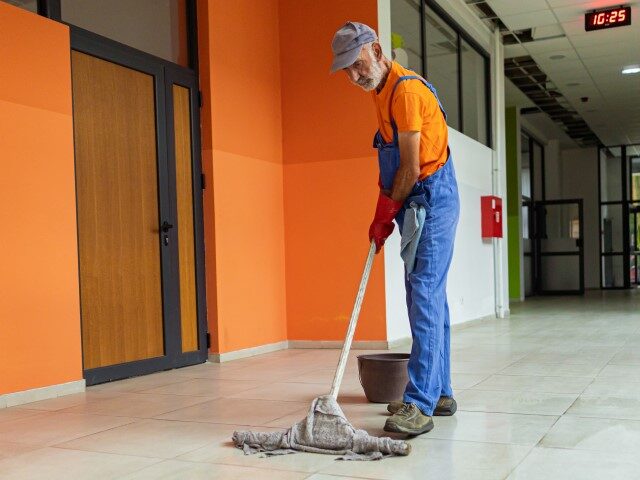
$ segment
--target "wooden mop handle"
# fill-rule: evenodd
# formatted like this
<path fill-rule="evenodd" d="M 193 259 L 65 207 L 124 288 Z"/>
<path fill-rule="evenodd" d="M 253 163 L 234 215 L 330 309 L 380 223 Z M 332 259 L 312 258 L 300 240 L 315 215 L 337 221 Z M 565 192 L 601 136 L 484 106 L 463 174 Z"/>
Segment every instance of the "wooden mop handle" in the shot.
<path fill-rule="evenodd" d="M 353 339 L 362 303 L 370 274 L 376 250 L 376 245 L 372 240 L 359 287 L 357 294 L 346 336 L 339 361 L 334 378 L 330 394 L 337 399 L 338 393 L 343 377 L 349 353 Z"/>

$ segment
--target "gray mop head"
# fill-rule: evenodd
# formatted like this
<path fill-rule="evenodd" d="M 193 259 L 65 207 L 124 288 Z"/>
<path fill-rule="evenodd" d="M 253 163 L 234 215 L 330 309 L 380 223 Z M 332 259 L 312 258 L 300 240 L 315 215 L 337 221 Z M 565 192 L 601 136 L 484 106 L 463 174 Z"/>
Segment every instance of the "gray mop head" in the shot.
<path fill-rule="evenodd" d="M 399 455 L 406 456 L 411 452 L 411 445 L 401 440 L 395 440 L 388 437 L 372 437 L 365 431 L 356 429 L 349 423 L 337 402 L 331 395 L 315 398 L 306 417 L 284 432 L 272 432 L 264 433 L 245 431 L 236 431 L 233 435 L 233 443 L 247 454 L 263 453 L 265 456 L 295 453 L 299 451 L 336 455 L 342 460 L 378 460 L 386 457 Z"/>

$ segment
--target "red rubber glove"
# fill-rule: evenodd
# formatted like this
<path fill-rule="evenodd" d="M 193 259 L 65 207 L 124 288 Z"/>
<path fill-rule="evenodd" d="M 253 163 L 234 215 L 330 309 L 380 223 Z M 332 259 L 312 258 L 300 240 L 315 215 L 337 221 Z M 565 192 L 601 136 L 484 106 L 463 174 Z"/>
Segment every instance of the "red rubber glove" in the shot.
<path fill-rule="evenodd" d="M 369 230 L 369 241 L 374 240 L 376 245 L 376 253 L 379 253 L 386 240 L 391 234 L 394 228 L 393 219 L 402 207 L 403 203 L 395 201 L 385 194 L 380 192 L 374 218 Z"/>

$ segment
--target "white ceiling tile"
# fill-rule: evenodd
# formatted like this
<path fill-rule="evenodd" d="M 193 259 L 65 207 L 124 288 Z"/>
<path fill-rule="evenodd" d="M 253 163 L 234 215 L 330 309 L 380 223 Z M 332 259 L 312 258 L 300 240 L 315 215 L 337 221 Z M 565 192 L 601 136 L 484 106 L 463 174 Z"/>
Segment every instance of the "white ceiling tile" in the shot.
<path fill-rule="evenodd" d="M 584 0 L 547 0 L 548 4 L 552 7 L 560 7 L 570 5 L 574 5 L 584 3 Z"/>
<path fill-rule="evenodd" d="M 575 47 L 611 44 L 626 45 L 629 41 L 634 45 L 640 45 L 640 24 L 597 31 L 586 32 L 583 34 L 569 36 L 570 41 Z"/>
<path fill-rule="evenodd" d="M 555 63 L 561 63 L 567 61 L 580 59 L 578 55 L 574 49 L 569 49 L 565 50 L 556 50 L 540 52 L 534 52 L 530 54 L 538 61 L 551 61 Z M 565 57 L 561 59 L 553 59 L 550 57 L 560 56 L 561 55 Z"/>
<path fill-rule="evenodd" d="M 571 72 L 579 70 L 583 67 L 581 60 L 561 60 L 557 61 L 545 59 L 541 59 L 537 63 L 539 64 L 544 72 L 551 76 L 557 72 Z"/>
<path fill-rule="evenodd" d="M 524 46 L 519 44 L 514 45 L 504 45 L 504 52 L 505 58 L 511 58 L 520 56 L 524 56 L 528 55 L 528 53 Z"/>
<path fill-rule="evenodd" d="M 533 54 L 534 53 L 550 52 L 564 50 L 569 50 L 573 48 L 571 44 L 567 38 L 559 38 L 555 39 L 541 40 L 523 44 L 528 51 Z"/>
<path fill-rule="evenodd" d="M 487 2 L 496 13 L 501 17 L 542 10 L 549 8 L 545 0 L 530 0 L 524 1 L 502 0 L 487 0 Z"/>
<path fill-rule="evenodd" d="M 576 20 L 578 21 L 565 22 L 561 22 L 561 26 L 566 36 L 571 36 L 580 35 L 585 33 L 584 22 L 583 20 Z"/>
<path fill-rule="evenodd" d="M 536 40 L 548 39 L 564 36 L 564 31 L 560 25 L 556 23 L 556 24 L 534 27 L 532 33 L 532 37 Z"/>
<path fill-rule="evenodd" d="M 637 55 L 640 60 L 640 50 L 637 45 L 629 44 L 608 44 L 593 45 L 586 47 L 581 46 L 577 48 L 578 55 L 584 59 L 596 57 L 600 57 L 610 55 Z"/>
<path fill-rule="evenodd" d="M 555 24 L 557 21 L 550 9 L 501 17 L 502 21 L 512 30 L 518 30 L 532 27 Z"/>
<path fill-rule="evenodd" d="M 584 2 L 580 4 L 554 8 L 553 7 L 553 11 L 555 15 L 560 22 L 565 22 L 582 20 L 584 24 L 584 15 L 585 13 L 594 9 L 591 5 L 599 3 L 602 4 L 602 2 Z"/>

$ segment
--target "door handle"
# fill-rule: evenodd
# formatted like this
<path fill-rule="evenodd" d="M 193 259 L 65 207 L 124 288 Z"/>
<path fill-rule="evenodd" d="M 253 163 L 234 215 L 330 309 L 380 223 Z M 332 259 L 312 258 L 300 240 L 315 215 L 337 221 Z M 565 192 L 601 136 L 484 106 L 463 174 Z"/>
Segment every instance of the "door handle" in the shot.
<path fill-rule="evenodd" d="M 161 231 L 165 233 L 166 233 L 175 226 L 169 223 L 165 220 L 162 224 L 161 227 Z"/>

